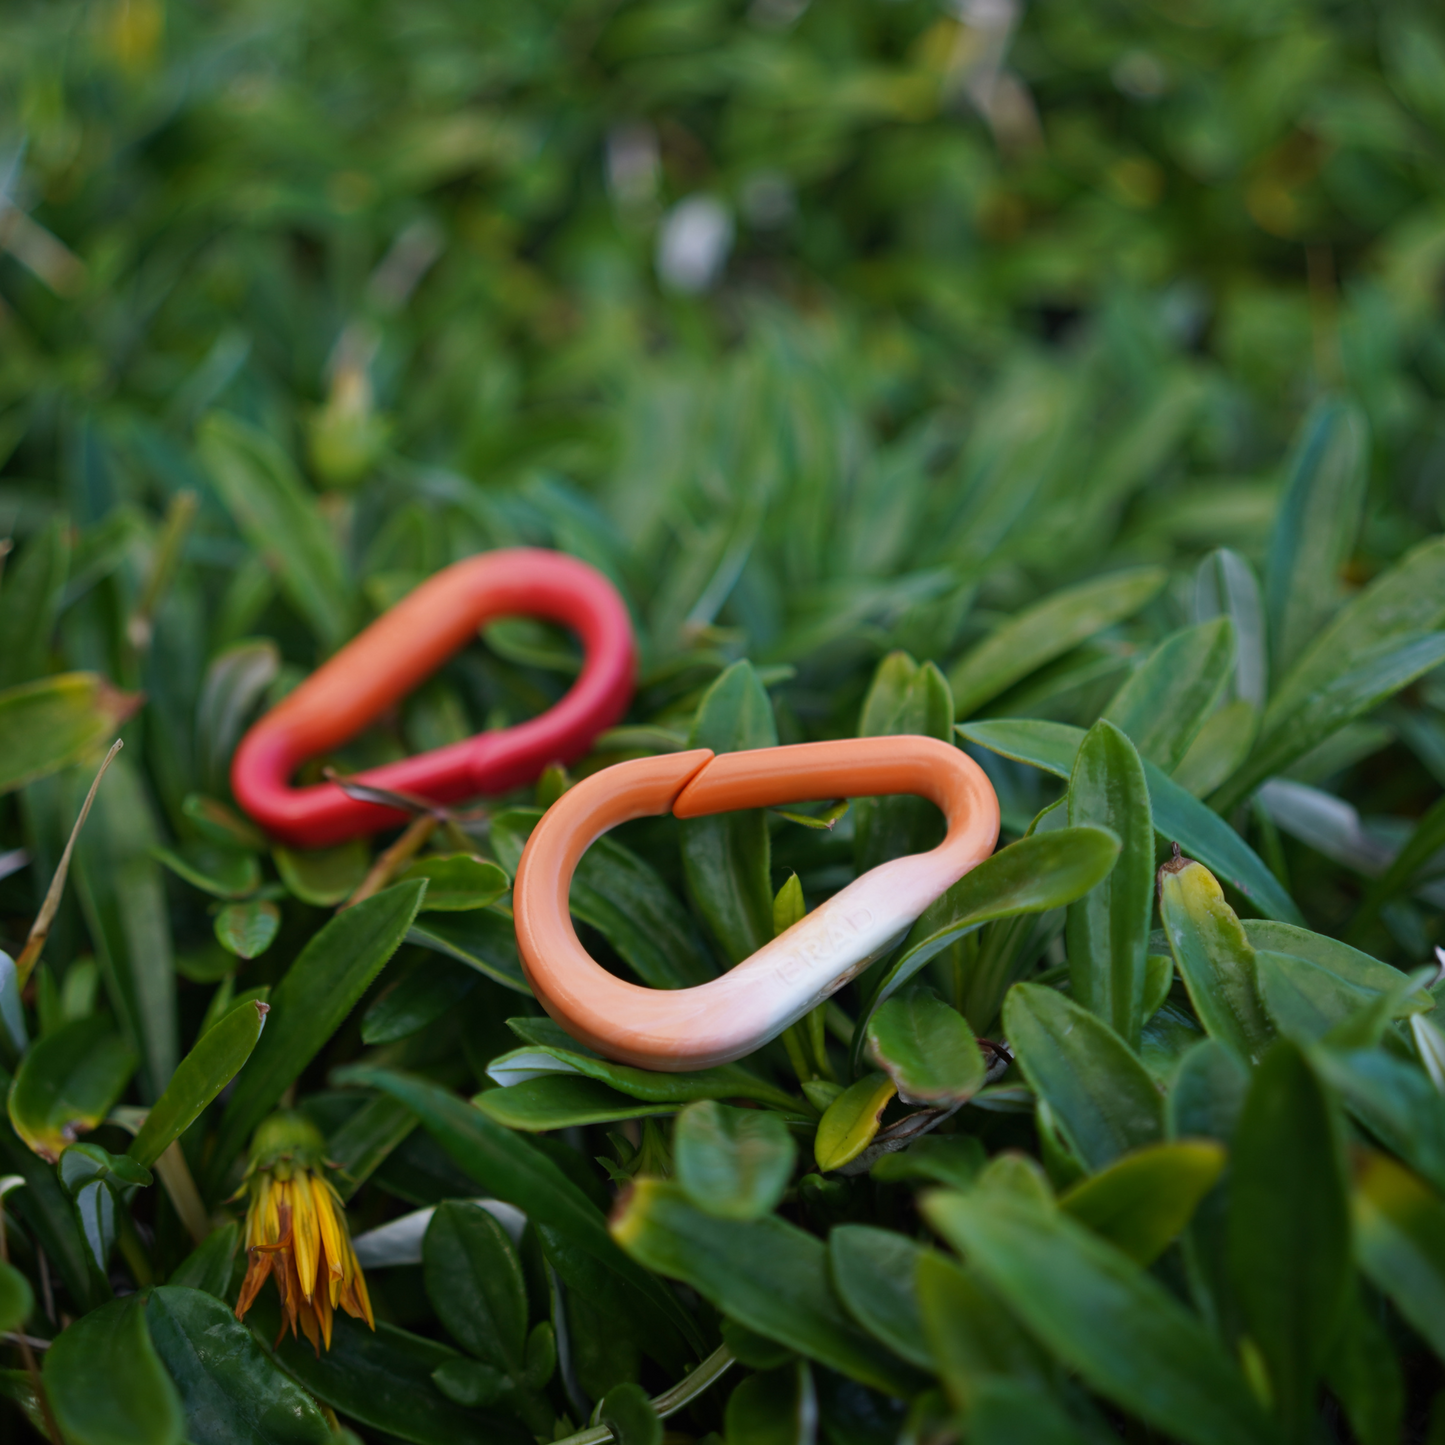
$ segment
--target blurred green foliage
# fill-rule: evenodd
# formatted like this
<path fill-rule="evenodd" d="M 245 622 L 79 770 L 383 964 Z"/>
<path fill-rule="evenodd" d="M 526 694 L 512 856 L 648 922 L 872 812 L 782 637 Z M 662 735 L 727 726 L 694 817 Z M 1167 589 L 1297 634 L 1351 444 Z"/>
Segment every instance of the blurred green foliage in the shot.
<path fill-rule="evenodd" d="M 626 1442 L 660 1437 L 653 1404 L 717 1338 L 753 1374 L 676 1419 L 749 1445 L 784 1421 L 852 1441 L 1099 1440 L 1119 1417 L 1187 1440 L 1310 1439 L 1344 1415 L 1366 1445 L 1420 1425 L 1440 1384 L 1445 1045 L 1414 967 L 1442 940 L 1445 755 L 1445 20 L 1428 4 L 1310 0 L 580 0 L 519 5 L 339 0 L 13 0 L 0 11 L 0 888 L 0 943 L 19 959 L 104 744 L 123 730 L 32 983 L 0 966 L 0 1063 L 15 1077 L 0 1169 L 17 1177 L 6 1320 L 47 1337 L 78 1316 L 46 1372 L 70 1437 L 176 1445 L 220 1396 L 281 1401 L 308 1442 L 329 1434 L 312 1395 L 381 1439 L 510 1438 L 602 1419 Z M 372 862 L 361 842 L 321 857 L 274 849 L 226 805 L 229 758 L 249 721 L 418 580 L 472 552 L 525 542 L 574 552 L 612 577 L 633 607 L 643 658 L 634 711 L 578 771 L 735 729 L 719 746 L 914 730 L 963 740 L 1000 792 L 1006 847 L 924 915 L 890 962 L 741 1066 L 687 1086 L 579 1056 L 527 997 L 497 882 L 467 910 L 418 916 L 415 880 L 327 921 Z M 595 952 L 649 980 L 708 977 L 768 922 L 816 904 L 864 868 L 937 839 L 924 809 L 869 800 L 814 830 L 779 812 L 732 823 L 734 878 L 665 822 L 639 822 L 593 852 L 572 904 Z M 532 1217 L 520 1240 L 453 1203 L 475 1277 L 402 1249 L 376 1270 L 377 1335 L 340 1323 L 334 1352 L 264 1351 L 211 1297 L 234 1301 L 234 1224 L 213 1231 L 249 1129 L 285 1096 L 322 1129 L 358 1234 L 410 1208 L 495 1193 Z M 322 762 L 360 768 L 535 715 L 577 669 L 569 638 L 523 620 L 494 625 L 392 716 Z M 555 770 L 461 840 L 511 871 L 536 812 L 571 782 Z M 506 1352 L 438 1341 L 506 1273 Z M 1197 857 L 1155 915 L 1151 869 L 1178 839 Z M 989 1106 L 899 1115 L 898 1078 L 954 1108 L 989 1078 Z M 992 1043 L 945 1069 L 936 1040 L 1006 1031 L 1021 1066 Z M 797 1174 L 833 1101 L 831 1172 Z M 156 1190 L 124 1152 L 147 1104 Z M 45 1428 L 31 1375 L 13 1369 L 0 1390 Z M 228 1362 L 208 1374 L 186 1340 L 225 1333 Z M 598 1210 L 636 1179 L 611 1240 Z M 64 1132 L 103 1119 L 81 1151 Z"/>
<path fill-rule="evenodd" d="M 83 521 L 120 501 L 153 502 L 181 480 L 190 427 L 212 405 L 256 419 L 306 458 L 319 484 L 363 487 L 359 554 L 406 494 L 399 459 L 501 486 L 550 468 L 596 492 L 630 541 L 678 529 L 718 472 L 730 497 L 797 488 L 809 467 L 865 476 L 875 464 L 956 477 L 960 441 L 987 420 L 996 447 L 1019 430 L 1040 434 L 1037 501 L 1090 497 L 1088 530 L 1070 525 L 1076 571 L 1114 544 L 1155 551 L 1253 535 L 1269 507 L 1268 476 L 1303 405 L 1321 387 L 1349 386 L 1369 410 L 1378 473 L 1399 503 L 1372 550 L 1397 551 L 1403 528 L 1433 525 L 1431 401 L 1443 378 L 1433 307 L 1445 234 L 1438 192 L 1445 48 L 1426 8 L 1203 0 L 1183 5 L 962 5 L 957 14 L 928 0 L 804 7 L 795 1 L 503 6 L 233 4 L 200 10 L 121 0 L 8 8 L 1 55 L 7 260 L 3 397 L 9 507 L 31 517 L 58 476 Z M 657 286 L 658 231 L 699 196 L 716 200 L 734 241 L 715 287 L 700 298 Z M 870 570 L 899 571 L 898 548 L 879 543 Z M 1146 487 L 1150 526 L 1117 530 L 1137 507 Z M 1041 436 L 1056 427 L 1072 442 L 1055 458 Z M 1205 509 L 1200 480 L 1231 482 Z"/>
<path fill-rule="evenodd" d="M 1048 587 L 1129 561 L 1184 561 L 1223 543 L 1261 561 L 1286 446 L 1311 398 L 1334 389 L 1353 393 L 1369 421 L 1370 500 L 1347 580 L 1358 583 L 1438 525 L 1444 338 L 1435 314 L 1445 235 L 1439 192 L 1445 41 L 1427 9 L 1393 3 L 1369 14 L 1320 4 L 1016 5 L 702 3 L 496 7 L 236 4 L 200 11 L 118 0 L 11 8 L 2 22 L 4 255 L 0 262 L 0 522 L 22 539 L 57 511 L 99 531 L 79 562 L 67 655 L 118 678 L 133 670 L 107 617 L 132 613 L 159 536 L 154 518 L 185 487 L 201 496 L 172 642 L 192 693 L 205 651 L 255 631 L 279 637 L 288 660 L 311 666 L 315 649 L 244 549 L 192 441 L 198 420 L 217 407 L 261 427 L 307 472 L 360 597 L 375 608 L 413 577 L 480 546 L 526 537 L 580 551 L 629 583 L 655 661 L 713 629 L 725 650 L 802 668 L 782 697 L 803 728 L 851 729 L 869 655 L 896 645 L 941 658 Z M 359 616 L 344 598 L 325 644 Z"/>

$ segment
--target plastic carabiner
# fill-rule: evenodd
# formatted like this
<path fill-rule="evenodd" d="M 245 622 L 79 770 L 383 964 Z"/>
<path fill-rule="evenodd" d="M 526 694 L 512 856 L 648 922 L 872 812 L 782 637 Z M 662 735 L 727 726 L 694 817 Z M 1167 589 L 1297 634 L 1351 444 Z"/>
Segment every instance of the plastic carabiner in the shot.
<path fill-rule="evenodd" d="M 621 763 L 591 775 L 567 791 L 540 820 L 525 847 L 515 880 L 513 906 L 522 967 L 536 996 L 553 1019 L 588 1048 L 616 1061 L 671 1073 L 702 1068 L 741 1058 L 773 1038 L 886 952 L 931 903 L 992 852 L 999 830 L 998 800 L 984 772 L 962 751 L 938 739 L 916 736 L 887 736 L 792 745 L 719 755 L 704 749 Z M 729 972 L 705 984 L 678 990 L 656 990 L 630 983 L 606 971 L 581 947 L 567 905 L 572 874 L 589 845 L 610 828 L 635 818 L 669 812 L 682 819 L 779 804 L 900 793 L 918 794 L 938 804 L 948 823 L 946 839 L 931 851 L 889 861 L 865 873 Z"/>
<path fill-rule="evenodd" d="M 597 734 L 619 720 L 632 700 L 637 657 L 629 615 L 618 592 L 598 571 L 573 557 L 538 549 L 520 548 L 489 552 L 455 563 L 430 577 L 334 655 L 251 728 L 234 754 L 231 787 L 240 805 L 273 836 L 294 847 L 321 848 L 407 821 L 405 813 L 355 798 L 333 783 L 293 789 L 289 779 L 301 762 L 342 744 L 413 689 L 495 618 L 520 615 L 542 618 L 569 628 L 580 637 L 586 657 L 579 678 L 559 702 L 537 718 L 357 774 L 348 781 L 445 804 L 530 783 L 551 763 L 570 764 L 587 752 Z"/>

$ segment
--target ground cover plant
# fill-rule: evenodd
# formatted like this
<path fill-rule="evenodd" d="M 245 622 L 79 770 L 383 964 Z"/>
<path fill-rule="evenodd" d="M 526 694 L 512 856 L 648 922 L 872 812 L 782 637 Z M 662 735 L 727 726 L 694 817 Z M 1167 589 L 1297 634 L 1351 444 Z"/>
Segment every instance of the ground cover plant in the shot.
<path fill-rule="evenodd" d="M 1445 1437 L 1445 989 L 1437 956 L 1445 894 L 1445 550 L 1442 472 L 1445 27 L 1429 7 L 1217 0 L 1161 5 L 671 0 L 495 6 L 94 0 L 6 6 L 0 25 L 0 1007 L 0 1412 L 14 1435 L 93 1445 L 307 1441 L 952 1442 L 1437 1440 Z M 740 1064 L 677 1076 L 611 1066 L 549 1023 L 520 976 L 509 904 L 518 857 L 541 811 L 582 774 L 656 752 L 909 732 L 950 740 L 986 768 L 1003 806 L 1001 845 L 856 983 Z M 634 611 L 642 662 L 633 709 L 569 775 L 322 854 L 271 846 L 228 796 L 228 762 L 247 725 L 392 601 L 457 557 L 522 542 L 579 554 L 613 579 Z M 930 806 L 892 797 L 620 828 L 588 853 L 571 895 L 583 941 L 621 975 L 664 989 L 715 977 L 863 871 L 941 836 Z M 535 715 L 578 670 L 571 638 L 521 619 L 493 626 L 390 717 L 311 769 L 341 775 Z"/>

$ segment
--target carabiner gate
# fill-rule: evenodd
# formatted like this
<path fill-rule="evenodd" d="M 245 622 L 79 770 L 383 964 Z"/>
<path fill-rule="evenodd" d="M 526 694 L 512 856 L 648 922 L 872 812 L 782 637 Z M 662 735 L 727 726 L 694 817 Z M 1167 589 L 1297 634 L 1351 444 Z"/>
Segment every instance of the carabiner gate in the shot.
<path fill-rule="evenodd" d="M 535 995 L 553 1019 L 584 1045 L 613 1060 L 660 1071 L 681 1072 L 732 1061 L 755 1050 L 828 997 L 894 944 L 931 903 L 992 852 L 999 830 L 999 804 L 984 772 L 964 752 L 937 739 L 918 736 L 888 736 L 801 744 L 719 755 L 703 749 L 621 763 L 592 775 L 565 792 L 535 827 L 520 860 L 512 896 L 521 964 Z M 681 819 L 787 803 L 900 793 L 918 794 L 938 804 L 948 823 L 945 840 L 929 852 L 891 860 L 865 873 L 729 972 L 705 984 L 678 990 L 656 990 L 630 983 L 604 970 L 582 947 L 571 921 L 567 900 L 573 872 L 589 845 L 610 828 L 631 819 L 670 812 Z"/>

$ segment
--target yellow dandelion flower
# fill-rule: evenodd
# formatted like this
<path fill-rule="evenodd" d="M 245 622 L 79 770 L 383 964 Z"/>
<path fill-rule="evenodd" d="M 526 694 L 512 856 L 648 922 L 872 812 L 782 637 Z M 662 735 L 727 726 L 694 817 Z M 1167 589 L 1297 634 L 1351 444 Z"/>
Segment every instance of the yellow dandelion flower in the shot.
<path fill-rule="evenodd" d="M 275 1277 L 284 1312 L 278 1342 L 288 1329 L 305 1335 L 319 1355 L 321 1344 L 330 1347 L 334 1312 L 338 1307 L 374 1328 L 374 1319 L 364 1277 L 352 1248 L 341 1199 L 323 1172 L 324 1141 L 318 1130 L 300 1113 L 282 1112 L 273 1115 L 255 1131 L 244 1189 L 249 1195 L 246 1228 L 248 1267 L 235 1311 L 243 1319 L 268 1277 Z"/>

